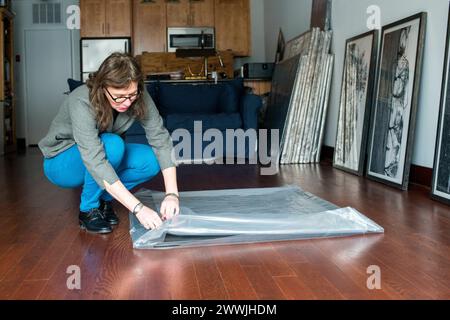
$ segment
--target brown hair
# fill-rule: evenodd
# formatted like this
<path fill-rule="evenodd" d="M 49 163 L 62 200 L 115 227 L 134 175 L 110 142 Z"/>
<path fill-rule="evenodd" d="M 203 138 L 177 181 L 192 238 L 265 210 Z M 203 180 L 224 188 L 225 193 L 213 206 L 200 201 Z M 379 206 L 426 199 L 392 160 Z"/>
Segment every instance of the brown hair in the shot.
<path fill-rule="evenodd" d="M 143 93 L 145 89 L 143 75 L 139 66 L 135 58 L 128 54 L 115 52 L 103 61 L 97 72 L 90 74 L 87 83 L 89 90 L 89 96 L 90 102 L 95 111 L 96 117 L 100 132 L 105 131 L 113 120 L 113 111 L 103 89 L 107 87 L 111 87 L 121 89 L 130 87 L 131 82 L 137 82 L 140 94 L 130 107 L 129 111 L 134 118 L 141 119 L 146 115 L 146 106 L 143 97 Z"/>

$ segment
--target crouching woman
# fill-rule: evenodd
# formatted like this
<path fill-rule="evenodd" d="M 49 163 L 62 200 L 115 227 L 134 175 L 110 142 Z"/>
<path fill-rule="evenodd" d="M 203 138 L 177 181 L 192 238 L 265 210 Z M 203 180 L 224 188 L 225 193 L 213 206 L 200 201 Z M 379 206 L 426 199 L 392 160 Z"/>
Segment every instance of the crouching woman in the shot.
<path fill-rule="evenodd" d="M 176 168 L 171 156 L 172 142 L 152 99 L 145 88 L 142 73 L 136 59 L 126 54 L 114 53 L 103 62 L 97 72 L 91 75 L 87 83 L 74 90 L 64 102 L 50 127 L 48 134 L 38 144 L 44 156 L 44 173 L 53 184 L 65 188 L 73 188 L 82 186 L 79 217 L 80 227 L 94 233 L 110 233 L 119 220 L 112 207 L 111 202 L 114 198 L 134 214 L 145 228 L 152 229 L 159 227 L 162 223 L 162 219 L 170 219 L 179 212 L 179 202 L 176 175 Z M 161 169 L 164 180 L 166 196 L 161 204 L 161 219 L 157 212 L 143 205 L 129 190 L 136 186 L 149 180 L 158 174 Z M 149 145 L 126 143 L 121 137 L 130 127 L 136 119 L 144 128 Z"/>

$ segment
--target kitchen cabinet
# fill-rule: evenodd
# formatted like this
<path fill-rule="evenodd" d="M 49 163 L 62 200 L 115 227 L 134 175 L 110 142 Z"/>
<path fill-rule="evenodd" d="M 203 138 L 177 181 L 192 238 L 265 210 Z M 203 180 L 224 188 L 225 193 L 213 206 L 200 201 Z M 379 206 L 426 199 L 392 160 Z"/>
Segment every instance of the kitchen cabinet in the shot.
<path fill-rule="evenodd" d="M 215 0 L 215 21 L 216 43 L 217 49 L 222 51 L 231 49 L 236 56 L 250 56 L 251 52 L 251 34 L 250 11 L 250 5 L 249 0 Z"/>
<path fill-rule="evenodd" d="M 210 27 L 214 26 L 214 0 L 167 0 L 167 27 Z"/>
<path fill-rule="evenodd" d="M 139 55 L 143 52 L 167 52 L 167 27 L 215 27 L 216 48 L 221 51 L 231 50 L 237 56 L 249 56 L 251 53 L 250 4 L 249 0 L 127 0 L 80 0 L 82 16 L 82 37 L 104 37 L 111 36 L 112 27 L 105 27 L 114 15 L 117 19 L 116 27 L 122 25 L 119 21 L 121 18 L 129 16 L 128 11 L 131 11 L 131 17 L 124 21 L 131 21 L 132 29 L 131 35 L 134 55 Z M 116 34 L 116 36 L 128 36 L 124 34 Z M 128 3 L 130 7 L 124 6 L 124 3 Z M 109 35 L 104 33 L 109 31 Z"/>
<path fill-rule="evenodd" d="M 133 36 L 132 40 L 133 50 L 133 55 L 139 55 L 146 51 L 149 52 L 163 52 L 167 51 L 166 38 L 166 0 L 154 0 L 151 2 L 142 2 L 142 0 L 133 0 Z"/>
<path fill-rule="evenodd" d="M 16 123 L 14 89 L 13 50 L 13 41 L 14 37 L 13 32 L 13 21 L 14 15 L 8 10 L 4 8 L 0 8 L 0 93 L 0 154 L 11 152 L 16 150 Z"/>
<path fill-rule="evenodd" d="M 198 27 L 210 27 L 214 26 L 214 0 L 190 0 L 191 26 Z"/>
<path fill-rule="evenodd" d="M 131 0 L 80 0 L 81 24 L 81 28 L 80 33 L 81 37 L 131 37 Z"/>
<path fill-rule="evenodd" d="M 190 22 L 190 0 L 169 0 L 166 5 L 167 11 L 167 27 L 182 27 L 189 26 Z"/>

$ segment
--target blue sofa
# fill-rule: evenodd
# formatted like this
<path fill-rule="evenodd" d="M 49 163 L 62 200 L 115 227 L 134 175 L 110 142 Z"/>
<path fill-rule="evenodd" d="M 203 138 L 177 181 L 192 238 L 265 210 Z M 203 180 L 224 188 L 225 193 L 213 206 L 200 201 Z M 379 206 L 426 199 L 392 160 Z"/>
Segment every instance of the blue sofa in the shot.
<path fill-rule="evenodd" d="M 216 158 L 233 156 L 248 158 L 249 151 L 255 147 L 245 143 L 245 155 L 235 146 L 234 150 L 225 150 L 226 142 L 226 129 L 241 129 L 245 131 L 249 129 L 258 129 L 258 114 L 263 102 L 260 97 L 246 92 L 242 78 L 220 82 L 216 84 L 208 83 L 185 83 L 163 82 L 154 82 L 147 84 L 147 89 L 154 101 L 164 121 L 165 126 L 171 134 L 177 129 L 186 129 L 191 135 L 191 159 L 198 158 L 194 151 L 194 139 L 199 140 L 199 133 L 203 138 L 203 133 L 209 129 L 217 129 L 223 134 L 224 154 L 213 154 Z M 147 143 L 144 131 L 137 121 L 126 133 L 126 141 L 136 143 Z M 202 151 L 212 142 L 202 140 Z M 198 124 L 194 127 L 194 121 L 201 121 L 201 132 Z M 182 151 L 177 157 L 187 158 Z M 194 136 L 194 131 L 197 131 L 197 137 Z M 179 141 L 174 141 L 175 146 Z"/>
<path fill-rule="evenodd" d="M 254 146 L 250 146 L 247 140 L 245 149 L 241 150 L 236 147 L 237 140 L 234 138 L 234 150 L 225 150 L 227 144 L 226 135 L 226 129 L 241 129 L 245 131 L 249 129 L 258 129 L 258 118 L 259 110 L 262 106 L 262 99 L 256 95 L 246 93 L 242 77 L 234 80 L 222 81 L 216 84 L 202 82 L 194 83 L 152 82 L 147 84 L 147 90 L 152 97 L 163 119 L 165 126 L 171 134 L 177 129 L 185 129 L 191 134 L 191 158 L 198 158 L 194 151 L 195 141 L 194 129 L 199 129 L 193 125 L 195 121 L 201 121 L 201 132 L 197 132 L 202 138 L 204 132 L 210 129 L 217 129 L 222 133 L 223 139 L 222 143 L 225 153 L 221 154 L 212 153 L 217 158 L 234 156 L 240 158 L 247 158 L 251 155 L 250 150 L 254 150 Z M 139 123 L 135 122 L 127 131 L 125 135 L 125 140 L 130 143 L 138 143 L 147 144 L 147 140 L 143 129 Z M 71 92 L 83 82 L 72 79 L 68 79 L 68 84 Z M 211 142 L 202 140 L 202 152 Z M 187 157 L 181 151 L 177 157 Z M 174 141 L 174 145 L 178 145 L 178 141 Z"/>

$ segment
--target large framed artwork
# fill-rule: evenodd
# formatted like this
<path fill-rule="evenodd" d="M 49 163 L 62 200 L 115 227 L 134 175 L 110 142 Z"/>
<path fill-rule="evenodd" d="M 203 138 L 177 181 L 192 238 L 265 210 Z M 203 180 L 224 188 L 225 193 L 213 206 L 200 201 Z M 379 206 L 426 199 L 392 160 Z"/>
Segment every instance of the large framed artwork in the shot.
<path fill-rule="evenodd" d="M 346 40 L 344 67 L 342 79 L 341 94 L 335 147 L 335 151 L 333 159 L 333 166 L 340 169 L 359 175 L 363 175 L 366 156 L 367 138 L 370 122 L 370 117 L 373 100 L 373 84 L 375 77 L 375 71 L 378 49 L 377 45 L 378 41 L 378 31 L 371 31 Z"/>
<path fill-rule="evenodd" d="M 380 182 L 406 190 L 408 186 L 417 109 L 418 103 L 427 13 L 423 12 L 386 26 L 382 27 L 380 60 L 376 84 L 375 104 L 371 118 L 370 139 L 368 155 L 367 177 Z"/>
<path fill-rule="evenodd" d="M 450 10 L 446 41 L 446 48 L 441 95 L 441 101 L 437 135 L 434 161 L 433 178 L 431 192 L 432 197 L 436 199 L 450 204 L 450 82 L 450 16 Z"/>

